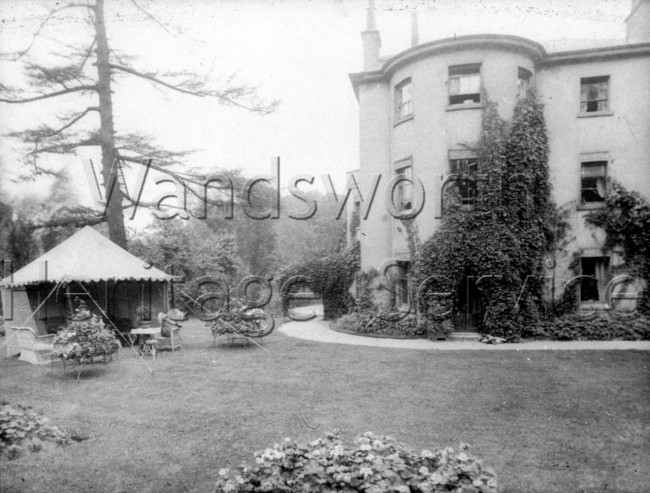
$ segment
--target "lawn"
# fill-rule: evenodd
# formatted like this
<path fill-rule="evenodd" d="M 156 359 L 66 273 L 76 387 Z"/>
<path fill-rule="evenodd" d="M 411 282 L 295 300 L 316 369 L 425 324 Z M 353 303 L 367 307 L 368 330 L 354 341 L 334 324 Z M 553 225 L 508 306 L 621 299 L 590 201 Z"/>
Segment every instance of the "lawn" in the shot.
<path fill-rule="evenodd" d="M 252 453 L 288 437 L 309 441 L 335 428 L 348 440 L 366 431 L 393 436 L 415 449 L 469 444 L 485 465 L 495 468 L 502 492 L 647 491 L 650 472 L 650 354 L 646 352 L 455 351 L 437 352 L 321 344 L 293 339 L 275 332 L 263 341 L 268 353 L 253 345 L 213 345 L 209 331 L 198 322 L 185 322 L 181 352 L 164 353 L 152 363 L 153 375 L 135 356 L 124 350 L 116 363 L 83 372 L 80 383 L 46 367 L 35 367 L 13 359 L 0 359 L 0 390 L 3 401 L 32 406 L 62 428 L 88 438 L 81 442 L 25 455 L 13 461 L 1 461 L 1 492 L 211 492 L 219 468 L 253 462 Z"/>

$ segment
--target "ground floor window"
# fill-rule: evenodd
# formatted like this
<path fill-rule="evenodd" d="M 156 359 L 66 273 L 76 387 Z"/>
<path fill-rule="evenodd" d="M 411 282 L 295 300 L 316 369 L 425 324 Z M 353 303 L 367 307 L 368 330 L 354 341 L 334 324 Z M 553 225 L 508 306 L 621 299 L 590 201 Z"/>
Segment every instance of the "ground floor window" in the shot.
<path fill-rule="evenodd" d="M 393 305 L 395 308 L 399 308 L 410 303 L 410 291 L 409 280 L 411 268 L 411 263 L 407 261 L 398 261 L 396 267 L 392 268 L 390 274 L 393 284 Z"/>

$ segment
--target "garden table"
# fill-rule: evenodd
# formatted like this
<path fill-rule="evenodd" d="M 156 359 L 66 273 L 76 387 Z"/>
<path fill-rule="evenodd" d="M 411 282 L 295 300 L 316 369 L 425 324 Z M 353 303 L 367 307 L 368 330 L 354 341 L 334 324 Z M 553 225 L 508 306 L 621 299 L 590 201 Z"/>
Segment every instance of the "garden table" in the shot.
<path fill-rule="evenodd" d="M 150 353 L 155 360 L 156 350 L 156 341 L 152 338 L 161 333 L 161 327 L 149 327 L 147 328 L 140 328 L 132 329 L 129 333 L 130 336 L 135 336 L 136 344 L 139 345 L 139 350 L 140 354 Z"/>

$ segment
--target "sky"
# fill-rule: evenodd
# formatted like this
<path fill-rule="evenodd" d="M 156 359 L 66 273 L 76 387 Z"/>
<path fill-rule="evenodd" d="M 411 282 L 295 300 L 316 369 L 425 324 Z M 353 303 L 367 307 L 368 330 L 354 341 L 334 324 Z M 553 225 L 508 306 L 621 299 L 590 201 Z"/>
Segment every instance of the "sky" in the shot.
<path fill-rule="evenodd" d="M 166 31 L 139 11 L 131 0 L 106 0 L 107 30 L 111 47 L 137 57 L 130 62 L 141 69 L 166 71 L 184 67 L 223 81 L 235 73 L 235 80 L 257 86 L 261 97 L 281 102 L 273 114 L 261 116 L 221 105 L 217 101 L 170 93 L 141 80 L 117 79 L 114 87 L 115 125 L 118 131 L 142 131 L 171 150 L 197 150 L 186 160 L 187 166 L 199 169 L 241 169 L 247 175 L 269 175 L 272 157 L 281 157 L 281 187 L 287 187 L 290 177 L 306 172 L 316 177 L 314 188 L 320 187 L 322 174 L 330 174 L 338 187 L 344 185 L 346 171 L 358 169 L 358 107 L 348 75 L 362 70 L 361 32 L 364 28 L 368 1 L 356 0 L 186 0 L 136 0 L 167 27 Z M 630 8 L 630 0 L 376 0 L 376 17 L 382 40 L 382 56 L 398 53 L 410 46 L 411 11 L 418 11 L 420 43 L 450 36 L 480 33 L 514 34 L 527 37 L 550 47 L 577 47 L 600 40 L 625 38 L 624 19 Z M 49 9 L 64 2 L 53 0 L 3 0 L 0 4 L 0 45 L 4 53 L 27 47 L 34 31 Z M 29 54 L 35 62 L 60 63 L 57 54 L 65 51 L 63 44 L 84 44 L 90 33 L 79 17 L 84 11 L 55 18 L 49 23 Z M 52 121 L 57 112 L 85 107 L 87 103 L 72 95 L 64 100 L 16 105 L 0 104 L 0 134 Z M 27 183 L 15 181 L 24 170 L 20 144 L 3 136 L 0 145 L 1 186 L 12 198 L 32 193 L 48 194 L 49 181 L 41 179 Z M 85 149 L 75 156 L 49 158 L 52 164 L 70 169 L 80 202 L 88 204 L 91 199 L 82 169 L 82 159 L 98 160 L 97 149 Z M 0 83 L 18 85 L 24 82 L 17 66 L 0 61 Z"/>

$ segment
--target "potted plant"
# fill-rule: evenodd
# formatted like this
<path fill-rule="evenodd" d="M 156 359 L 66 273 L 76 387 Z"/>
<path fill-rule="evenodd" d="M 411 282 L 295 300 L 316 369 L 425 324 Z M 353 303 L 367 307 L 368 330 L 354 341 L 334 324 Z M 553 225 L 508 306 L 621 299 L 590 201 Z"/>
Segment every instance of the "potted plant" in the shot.
<path fill-rule="evenodd" d="M 144 327 L 151 325 L 151 315 L 149 307 L 143 304 L 141 304 L 136 308 L 137 322 L 139 326 Z"/>

